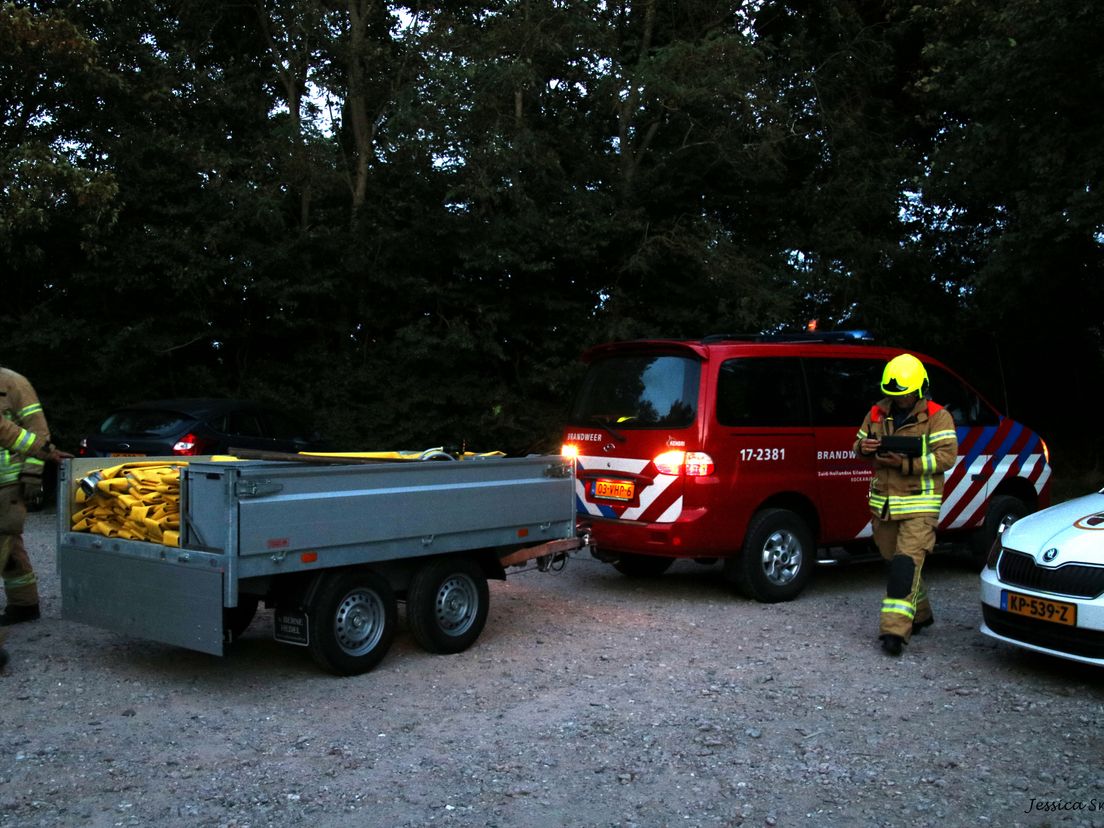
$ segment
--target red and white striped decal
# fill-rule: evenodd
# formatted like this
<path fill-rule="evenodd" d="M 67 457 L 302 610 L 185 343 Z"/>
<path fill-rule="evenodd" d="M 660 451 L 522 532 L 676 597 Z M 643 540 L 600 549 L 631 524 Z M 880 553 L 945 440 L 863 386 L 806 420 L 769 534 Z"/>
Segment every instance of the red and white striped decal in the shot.
<path fill-rule="evenodd" d="M 579 473 L 576 482 L 576 498 L 577 512 L 591 516 L 654 523 L 673 523 L 681 516 L 683 502 L 680 486 L 673 485 L 681 478 L 677 475 L 660 474 L 650 460 L 639 459 L 578 456 Z M 587 487 L 592 484 L 581 475 L 586 470 L 605 472 L 616 478 L 619 473 L 648 478 L 650 485 L 637 484 L 639 506 L 612 502 L 596 503 L 589 501 Z"/>
<path fill-rule="evenodd" d="M 1037 435 L 1007 417 L 995 428 L 959 428 L 959 455 L 954 467 L 945 474 L 944 496 L 940 514 L 940 530 L 972 528 L 980 525 L 984 519 L 990 495 L 1004 480 L 1019 477 L 1025 478 L 1040 495 L 1051 475 L 1051 469 L 1042 452 L 1041 442 Z M 856 537 L 865 538 L 872 536 L 872 525 L 869 521 Z"/>

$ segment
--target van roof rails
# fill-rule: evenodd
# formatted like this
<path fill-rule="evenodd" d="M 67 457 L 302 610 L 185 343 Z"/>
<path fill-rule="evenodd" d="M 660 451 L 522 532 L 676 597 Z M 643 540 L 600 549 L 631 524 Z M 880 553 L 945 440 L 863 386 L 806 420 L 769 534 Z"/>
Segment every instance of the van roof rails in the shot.
<path fill-rule="evenodd" d="M 702 345 L 728 341 L 738 341 L 776 343 L 796 342 L 813 343 L 872 343 L 875 337 L 867 330 L 836 330 L 834 331 L 797 332 L 766 334 L 713 334 L 705 336 L 701 340 Z"/>

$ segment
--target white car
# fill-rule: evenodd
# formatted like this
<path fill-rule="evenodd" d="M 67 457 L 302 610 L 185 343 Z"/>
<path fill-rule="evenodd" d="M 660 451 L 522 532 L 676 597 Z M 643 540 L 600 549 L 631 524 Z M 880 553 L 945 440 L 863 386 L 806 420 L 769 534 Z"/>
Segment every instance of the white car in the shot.
<path fill-rule="evenodd" d="M 1104 491 L 1071 500 L 1022 518 L 1002 528 L 981 575 L 982 634 L 1024 648 L 1083 663 L 1104 666 Z"/>

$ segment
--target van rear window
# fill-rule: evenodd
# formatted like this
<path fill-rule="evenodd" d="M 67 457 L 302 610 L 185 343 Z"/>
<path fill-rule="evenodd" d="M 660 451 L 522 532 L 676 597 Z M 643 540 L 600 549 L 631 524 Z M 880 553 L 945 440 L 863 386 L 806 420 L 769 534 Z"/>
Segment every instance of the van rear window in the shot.
<path fill-rule="evenodd" d="M 572 411 L 572 423 L 583 423 L 596 421 L 622 429 L 662 427 L 667 428 L 684 428 L 694 423 L 696 415 L 701 365 L 697 360 L 678 356 L 627 355 L 608 358 L 592 363 L 588 369 Z"/>

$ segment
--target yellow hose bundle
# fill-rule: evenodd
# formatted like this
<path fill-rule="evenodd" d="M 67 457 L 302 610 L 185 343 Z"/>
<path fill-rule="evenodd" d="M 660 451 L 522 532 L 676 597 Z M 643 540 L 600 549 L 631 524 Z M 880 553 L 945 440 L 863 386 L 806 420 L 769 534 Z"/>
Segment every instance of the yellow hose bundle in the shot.
<path fill-rule="evenodd" d="M 456 459 L 464 460 L 476 458 L 505 457 L 504 453 L 500 451 L 484 452 L 480 453 L 468 451 L 457 454 L 445 451 L 444 447 L 437 447 L 419 451 L 411 450 L 385 451 L 323 452 L 298 452 L 305 456 L 340 459 L 344 458 L 378 460 L 419 461 L 438 459 L 447 459 L 442 456 L 447 454 Z"/>
<path fill-rule="evenodd" d="M 93 472 L 82 479 L 75 495 L 75 501 L 83 506 L 71 516 L 72 530 L 128 539 L 148 541 L 179 547 L 179 470 L 186 462 L 147 461 L 127 463 Z"/>

